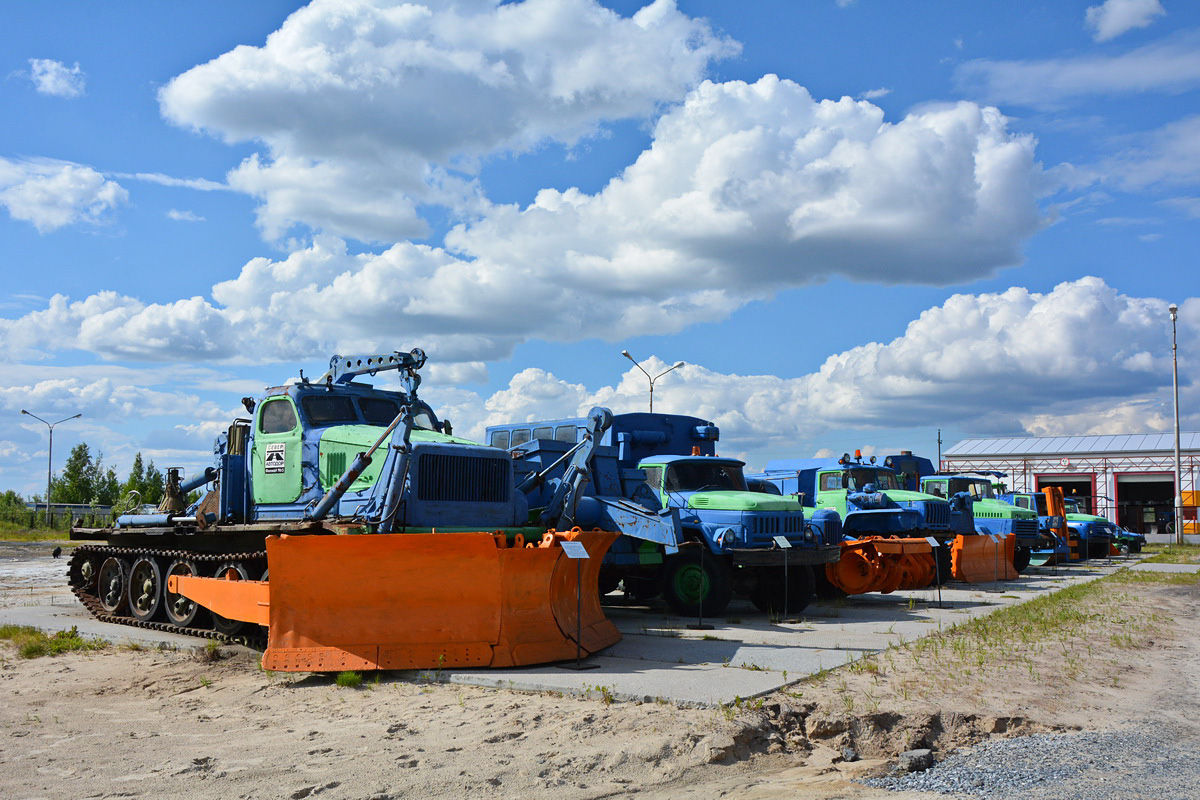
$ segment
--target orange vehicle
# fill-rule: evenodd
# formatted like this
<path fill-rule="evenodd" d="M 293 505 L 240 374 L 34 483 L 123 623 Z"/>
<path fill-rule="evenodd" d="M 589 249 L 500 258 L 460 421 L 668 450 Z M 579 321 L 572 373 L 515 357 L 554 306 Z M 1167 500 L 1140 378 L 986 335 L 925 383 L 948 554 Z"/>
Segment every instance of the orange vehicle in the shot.
<path fill-rule="evenodd" d="M 69 564 L 69 585 L 88 609 L 103 620 L 212 637 L 265 641 L 263 667 L 283 671 L 508 666 L 551 662 L 599 651 L 621 638 L 598 604 L 598 576 L 601 560 L 623 525 L 604 513 L 604 504 L 588 504 L 588 519 L 577 514 L 574 499 L 580 483 L 564 486 L 558 503 L 531 524 L 528 504 L 515 485 L 510 455 L 460 438 L 417 395 L 424 352 L 332 358 L 328 372 L 315 382 L 304 378 L 243 401 L 252 419 L 238 419 L 216 440 L 216 465 L 188 482 L 170 472 L 166 502 L 156 514 L 121 514 L 111 528 L 72 530 L 71 539 L 82 540 Z M 404 391 L 381 390 L 353 379 L 390 370 L 401 373 Z M 595 436 L 612 416 L 597 409 L 588 435 Z M 644 525 L 678 525 L 678 519 L 647 513 Z M 207 486 L 203 499 L 187 504 L 188 492 Z"/>

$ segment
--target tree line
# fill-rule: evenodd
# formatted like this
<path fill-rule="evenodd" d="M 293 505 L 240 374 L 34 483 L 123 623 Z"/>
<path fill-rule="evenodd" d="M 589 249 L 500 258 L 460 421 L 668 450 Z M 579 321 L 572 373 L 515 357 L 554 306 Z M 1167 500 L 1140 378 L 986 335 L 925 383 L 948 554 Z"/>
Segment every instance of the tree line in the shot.
<path fill-rule="evenodd" d="M 61 473 L 50 481 L 50 501 L 57 504 L 84 504 L 106 506 L 115 506 L 136 491 L 141 504 L 159 504 L 164 492 L 164 474 L 151 461 L 145 462 L 140 452 L 135 456 L 130 473 L 122 482 L 113 467 L 105 467 L 102 452 L 96 451 L 94 455 L 86 443 L 80 443 L 73 448 Z"/>

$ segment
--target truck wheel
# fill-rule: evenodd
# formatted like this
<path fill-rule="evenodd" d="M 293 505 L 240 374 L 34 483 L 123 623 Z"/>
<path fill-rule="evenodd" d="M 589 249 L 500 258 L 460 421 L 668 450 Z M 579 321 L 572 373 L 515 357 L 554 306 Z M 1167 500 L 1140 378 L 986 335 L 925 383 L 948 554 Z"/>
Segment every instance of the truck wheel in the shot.
<path fill-rule="evenodd" d="M 705 617 L 719 615 L 727 606 L 732 596 L 732 575 L 726 558 L 706 553 L 702 556 L 696 547 L 684 549 L 670 557 L 666 565 L 663 584 L 664 599 L 674 612 L 682 616 L 697 616 L 702 612 Z"/>
<path fill-rule="evenodd" d="M 843 598 L 847 596 L 846 592 L 837 587 L 829 580 L 826 565 L 818 565 L 811 570 L 814 577 L 815 595 L 817 598 L 827 600 Z"/>
<path fill-rule="evenodd" d="M 1031 558 L 1031 552 L 1030 548 L 1024 547 L 1016 547 L 1014 551 L 1013 566 L 1014 570 L 1018 573 L 1022 573 L 1029 566 Z"/>
<path fill-rule="evenodd" d="M 759 582 L 750 596 L 750 600 L 758 610 L 770 613 L 782 614 L 786 611 L 789 615 L 800 613 L 812 602 L 815 594 L 815 582 L 813 569 L 806 565 L 789 567 L 787 574 L 786 599 L 783 568 L 765 568 L 759 571 Z"/>

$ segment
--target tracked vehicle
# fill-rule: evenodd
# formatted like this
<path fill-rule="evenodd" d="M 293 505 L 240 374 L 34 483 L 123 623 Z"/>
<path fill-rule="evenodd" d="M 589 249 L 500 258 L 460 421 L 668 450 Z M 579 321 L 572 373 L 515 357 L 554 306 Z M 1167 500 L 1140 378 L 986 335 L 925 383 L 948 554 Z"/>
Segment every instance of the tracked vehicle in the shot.
<path fill-rule="evenodd" d="M 620 531 L 609 515 L 594 518 L 605 529 L 581 530 L 573 521 L 576 498 L 569 489 L 531 525 L 526 497 L 516 489 L 510 455 L 457 437 L 416 394 L 426 354 L 416 351 L 332 358 L 328 372 L 315 382 L 306 378 L 268 389 L 260 400 L 244 399 L 249 418 L 235 420 L 214 444 L 214 465 L 189 481 L 172 472 L 164 505 L 157 514 L 123 514 L 110 529 L 73 529 L 70 538 L 86 542 L 76 548 L 68 566 L 71 589 L 94 615 L 103 620 L 213 637 L 247 637 L 264 642 L 263 667 L 275 670 L 327 670 L 522 665 L 570 658 L 614 644 L 621 637 L 598 605 L 598 565 Z M 400 374 L 403 390 L 384 390 L 354 379 L 391 371 Z M 572 564 L 562 545 L 566 540 L 581 542 L 590 558 Z M 207 489 L 201 501 L 186 505 L 188 491 Z"/>

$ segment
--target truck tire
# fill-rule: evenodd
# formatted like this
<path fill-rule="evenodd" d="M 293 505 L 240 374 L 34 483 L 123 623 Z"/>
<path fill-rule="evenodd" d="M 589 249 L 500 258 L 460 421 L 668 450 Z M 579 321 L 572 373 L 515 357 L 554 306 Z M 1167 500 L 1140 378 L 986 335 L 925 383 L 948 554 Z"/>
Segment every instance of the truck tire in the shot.
<path fill-rule="evenodd" d="M 720 614 L 727 606 L 732 596 L 732 576 L 729 564 L 725 558 L 708 553 L 702 555 L 698 547 L 687 547 L 669 558 L 665 566 L 662 591 L 664 598 L 673 611 L 682 616 L 714 616 Z"/>
<path fill-rule="evenodd" d="M 783 568 L 764 568 L 760 571 L 758 584 L 750 595 L 750 600 L 758 610 L 770 613 L 791 615 L 800 613 L 811 603 L 815 595 L 815 581 L 813 569 L 806 565 L 788 567 L 785 599 L 785 584 Z"/>
<path fill-rule="evenodd" d="M 1031 550 L 1027 547 L 1016 547 L 1014 551 L 1013 566 L 1014 570 L 1018 573 L 1022 573 L 1029 566 L 1031 558 Z"/>
<path fill-rule="evenodd" d="M 817 565 L 812 571 L 814 576 L 815 596 L 820 599 L 827 600 L 839 599 L 847 597 L 847 593 L 837 587 L 829 580 L 825 565 Z"/>

